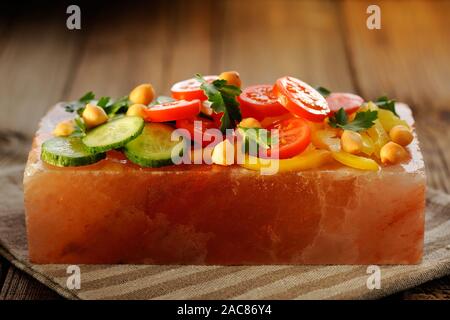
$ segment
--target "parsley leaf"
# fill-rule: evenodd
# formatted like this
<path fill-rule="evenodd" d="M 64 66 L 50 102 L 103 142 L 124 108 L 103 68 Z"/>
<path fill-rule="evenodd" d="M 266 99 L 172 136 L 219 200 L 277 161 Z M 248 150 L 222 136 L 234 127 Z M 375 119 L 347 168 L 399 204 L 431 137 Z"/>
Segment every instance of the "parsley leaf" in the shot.
<path fill-rule="evenodd" d="M 81 103 L 87 104 L 88 103 L 92 100 L 95 99 L 95 94 L 91 91 L 88 92 L 80 98 L 79 99 L 78 101 Z"/>
<path fill-rule="evenodd" d="M 115 101 L 113 101 L 110 97 L 104 96 L 99 99 L 96 103 L 96 105 L 104 109 L 109 116 L 113 116 L 118 113 L 122 113 L 126 111 L 130 103 L 127 96 L 122 97 Z M 66 105 L 64 107 L 66 111 L 71 113 L 76 112 L 81 115 L 85 107 L 85 105 L 91 102 L 95 99 L 95 94 L 91 91 L 90 91 L 77 100 Z"/>
<path fill-rule="evenodd" d="M 105 108 L 108 104 L 110 100 L 110 97 L 102 97 L 98 100 L 97 105 L 98 106 L 102 108 L 105 109 Z"/>
<path fill-rule="evenodd" d="M 347 114 L 344 109 L 345 108 L 340 108 L 334 115 L 329 117 L 329 122 L 332 127 L 336 128 L 340 126 L 340 125 L 344 125 L 348 123 L 348 118 Z"/>
<path fill-rule="evenodd" d="M 71 113 L 76 112 L 80 113 L 81 109 L 83 109 L 85 105 L 95 98 L 95 94 L 91 91 L 85 94 L 76 101 L 70 103 L 64 106 L 66 112 L 70 112 Z"/>
<path fill-rule="evenodd" d="M 360 131 L 367 129 L 373 126 L 374 125 L 374 121 L 378 118 L 378 112 L 376 111 L 372 111 L 368 110 L 370 111 L 360 112 L 356 113 L 356 115 L 353 121 L 345 125 L 343 128 L 347 130 Z"/>
<path fill-rule="evenodd" d="M 72 136 L 84 136 L 85 134 L 87 129 L 85 124 L 81 117 L 79 116 L 74 117 L 75 129 L 73 133 L 72 132 Z"/>
<path fill-rule="evenodd" d="M 240 88 L 227 84 L 226 80 L 220 79 L 216 80 L 211 83 L 207 82 L 200 74 L 196 74 L 196 78 L 201 84 L 200 88 L 203 90 L 208 99 L 211 103 L 211 107 L 215 113 L 222 113 L 220 130 L 223 132 L 229 128 L 234 128 L 237 122 L 241 121 L 242 118 L 238 102 L 236 98 L 241 92 Z"/>
<path fill-rule="evenodd" d="M 130 103 L 128 96 L 125 96 L 118 99 L 113 103 L 108 105 L 104 108 L 106 113 L 111 117 L 118 113 L 121 113 L 126 112 Z"/>
<path fill-rule="evenodd" d="M 391 111 L 394 115 L 398 116 L 395 109 L 395 100 L 391 99 L 390 100 L 387 96 L 383 96 L 381 97 L 380 97 L 374 102 L 379 108 L 384 109 Z"/>
<path fill-rule="evenodd" d="M 322 96 L 326 98 L 327 97 L 331 94 L 331 91 L 328 89 L 324 87 L 320 86 L 315 88 Z"/>
<path fill-rule="evenodd" d="M 369 110 L 362 112 L 357 112 L 355 117 L 353 121 L 348 122 L 348 117 L 344 109 L 340 108 L 334 115 L 329 118 L 329 123 L 331 127 L 346 129 L 344 130 L 361 131 L 367 129 L 373 126 L 375 121 L 378 117 L 378 112 Z"/>

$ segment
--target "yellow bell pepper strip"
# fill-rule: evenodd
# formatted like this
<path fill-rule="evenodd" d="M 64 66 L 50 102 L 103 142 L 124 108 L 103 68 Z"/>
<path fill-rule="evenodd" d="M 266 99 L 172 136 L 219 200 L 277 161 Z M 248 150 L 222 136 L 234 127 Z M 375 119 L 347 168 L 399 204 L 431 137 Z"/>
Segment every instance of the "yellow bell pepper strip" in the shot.
<path fill-rule="evenodd" d="M 383 146 L 388 142 L 390 141 L 390 139 L 387 133 L 384 129 L 379 120 L 378 119 L 374 121 L 374 125 L 366 131 L 369 136 L 372 140 L 374 144 L 375 149 L 374 153 L 379 159 L 380 155 L 380 151 Z"/>
<path fill-rule="evenodd" d="M 279 160 L 275 159 L 261 159 L 250 155 L 246 155 L 244 163 L 240 164 L 243 167 L 251 170 L 258 171 L 265 167 L 269 167 L 269 161 L 278 161 L 278 172 L 297 171 L 310 169 L 317 168 L 323 165 L 332 161 L 331 151 L 323 150 L 313 149 L 315 150 L 308 150 L 292 158 Z"/>
<path fill-rule="evenodd" d="M 332 157 L 337 161 L 347 166 L 358 169 L 362 170 L 377 171 L 379 170 L 379 166 L 376 161 L 375 161 L 371 159 L 355 155 L 341 151 L 339 152 L 332 152 Z"/>
<path fill-rule="evenodd" d="M 406 121 L 401 119 L 395 115 L 395 114 L 388 110 L 383 109 L 379 109 L 378 112 L 378 118 L 379 120 L 386 132 L 389 132 L 394 126 L 398 125 L 402 125 L 410 129 L 410 128 Z"/>
<path fill-rule="evenodd" d="M 369 156 L 373 154 L 375 150 L 375 146 L 372 140 L 365 131 L 360 133 L 362 139 L 363 145 L 362 149 L 362 153 L 363 153 Z"/>
<path fill-rule="evenodd" d="M 311 133 L 311 141 L 314 146 L 320 149 L 324 149 L 332 151 L 340 151 L 340 139 L 336 137 L 336 131 L 332 130 L 318 130 Z"/>

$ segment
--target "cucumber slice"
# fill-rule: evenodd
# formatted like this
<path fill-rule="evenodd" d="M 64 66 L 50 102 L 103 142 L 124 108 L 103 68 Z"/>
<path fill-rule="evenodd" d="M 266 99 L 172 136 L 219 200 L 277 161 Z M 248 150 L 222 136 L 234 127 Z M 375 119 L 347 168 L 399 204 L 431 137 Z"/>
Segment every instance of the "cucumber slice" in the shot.
<path fill-rule="evenodd" d="M 143 167 L 161 167 L 161 166 L 173 164 L 171 157 L 172 150 L 180 141 L 171 141 L 171 135 L 174 130 L 171 126 L 158 123 L 149 123 L 146 124 L 142 133 L 139 137 L 127 144 L 124 149 L 125 154 L 129 160 Z"/>
<path fill-rule="evenodd" d="M 42 160 L 52 165 L 61 167 L 74 166 L 80 166 L 92 164 L 106 157 L 105 153 L 92 153 L 87 150 L 79 137 L 56 137 L 46 141 L 42 144 L 41 157 Z"/>
<path fill-rule="evenodd" d="M 140 135 L 144 127 L 144 121 L 142 118 L 135 116 L 125 116 L 121 117 L 115 118 L 104 124 L 99 126 L 88 132 L 86 136 L 81 139 L 89 151 L 94 152 L 103 152 L 114 149 L 120 148 L 126 145 L 126 144 Z"/>

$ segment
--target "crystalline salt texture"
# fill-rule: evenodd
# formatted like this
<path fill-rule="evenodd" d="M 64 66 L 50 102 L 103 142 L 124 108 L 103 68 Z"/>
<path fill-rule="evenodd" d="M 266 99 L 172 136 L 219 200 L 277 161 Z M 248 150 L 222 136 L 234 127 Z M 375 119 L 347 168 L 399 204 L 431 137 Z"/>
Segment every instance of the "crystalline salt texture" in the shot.
<path fill-rule="evenodd" d="M 378 172 L 360 171 L 341 166 L 327 167 L 308 171 L 280 173 L 269 177 L 236 166 L 226 167 L 196 165 L 188 166 L 174 166 L 156 169 L 144 169 L 129 163 L 118 152 L 111 152 L 107 159 L 90 166 L 74 168 L 57 168 L 41 162 L 39 155 L 41 142 L 50 137 L 53 125 L 69 115 L 58 105 L 43 120 L 34 142 L 25 171 L 24 188 L 30 260 L 36 263 L 143 263 L 166 264 L 406 264 L 419 263 L 422 258 L 424 227 L 425 183 L 424 166 L 417 139 L 408 147 L 412 156 L 410 160 L 400 165 L 384 167 Z M 409 122 L 413 122 L 410 110 L 404 105 L 399 105 L 398 110 Z"/>

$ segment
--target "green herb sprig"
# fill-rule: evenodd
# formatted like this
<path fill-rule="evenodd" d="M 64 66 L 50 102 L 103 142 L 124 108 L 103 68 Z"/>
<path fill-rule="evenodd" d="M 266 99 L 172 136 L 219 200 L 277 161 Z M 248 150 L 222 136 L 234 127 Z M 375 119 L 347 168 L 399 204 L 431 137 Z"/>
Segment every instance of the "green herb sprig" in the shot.
<path fill-rule="evenodd" d="M 367 111 L 357 112 L 355 117 L 353 121 L 349 122 L 347 114 L 344 109 L 345 108 L 340 108 L 334 115 L 329 118 L 329 123 L 331 127 L 337 128 L 341 128 L 345 130 L 360 131 L 365 130 L 373 126 L 375 121 L 378 117 L 378 112 L 369 110 Z"/>
<path fill-rule="evenodd" d="M 75 136 L 85 136 L 87 129 L 85 124 L 83 120 L 80 116 L 76 116 L 74 119 L 75 129 L 73 133 L 70 135 Z"/>
<path fill-rule="evenodd" d="M 229 128 L 234 128 L 238 122 L 242 120 L 242 117 L 239 106 L 239 102 L 235 99 L 241 93 L 241 89 L 232 85 L 228 85 L 226 80 L 218 79 L 209 84 L 200 74 L 196 74 L 195 78 L 201 83 L 200 87 L 204 92 L 208 99 L 212 103 L 211 107 L 215 113 L 222 113 L 220 130 L 223 132 Z"/>
<path fill-rule="evenodd" d="M 392 99 L 390 99 L 386 96 L 381 96 L 383 97 L 380 97 L 373 103 L 379 107 L 379 108 L 384 109 L 391 111 L 394 115 L 398 116 L 395 109 L 395 103 L 396 101 Z"/>
<path fill-rule="evenodd" d="M 114 101 L 109 103 L 104 107 L 103 108 L 110 118 L 111 117 L 120 113 L 126 113 L 126 112 L 131 104 L 131 103 L 128 96 L 124 96 Z"/>
<path fill-rule="evenodd" d="M 131 103 L 130 102 L 128 96 L 122 97 L 114 101 L 109 96 L 104 96 L 99 99 L 96 103 L 96 105 L 104 109 L 110 118 L 111 117 L 119 113 L 125 113 Z M 95 94 L 91 91 L 85 94 L 79 99 L 64 106 L 65 110 L 70 113 L 77 112 L 80 116 L 84 110 L 86 104 L 87 104 L 95 100 Z"/>
<path fill-rule="evenodd" d="M 86 93 L 76 101 L 70 103 L 64 106 L 65 110 L 66 111 L 71 113 L 76 112 L 80 113 L 80 110 L 84 108 L 85 105 L 94 99 L 95 99 L 95 94 L 91 91 L 90 91 Z"/>

